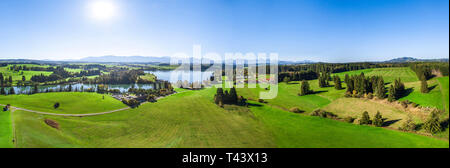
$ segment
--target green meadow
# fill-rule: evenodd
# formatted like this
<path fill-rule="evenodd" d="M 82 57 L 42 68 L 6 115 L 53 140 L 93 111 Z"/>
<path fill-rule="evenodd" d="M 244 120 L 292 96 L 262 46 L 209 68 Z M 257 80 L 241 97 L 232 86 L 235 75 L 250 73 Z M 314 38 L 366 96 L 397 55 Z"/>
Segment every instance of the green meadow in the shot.
<path fill-rule="evenodd" d="M 291 147 L 307 148 L 312 147 L 390 147 L 448 147 L 448 141 L 433 138 L 414 134 L 380 128 L 350 124 L 338 121 L 292 113 L 273 107 L 251 101 L 250 108 L 235 106 L 227 106 L 221 108 L 214 104 L 212 99 L 215 89 L 206 89 L 198 91 L 187 91 L 162 99 L 156 103 L 144 104 L 138 108 L 105 115 L 79 118 L 80 117 L 69 117 L 47 116 L 19 111 L 14 112 L 17 134 L 17 147 L 113 147 L 160 147 L 164 148 L 183 147 L 208 148 L 213 147 Z M 43 122 L 46 118 L 57 121 L 60 125 L 60 129 L 55 129 L 48 126 Z"/>
<path fill-rule="evenodd" d="M 5 78 L 12 76 L 12 78 L 14 82 L 18 80 L 22 80 L 22 76 L 25 76 L 26 80 L 30 80 L 32 76 L 37 75 L 38 75 L 42 74 L 47 76 L 52 74 L 54 72 L 41 71 L 21 71 L 19 72 L 11 71 L 7 68 L 10 66 L 5 66 L 7 67 L 0 67 L 0 73 L 2 73 Z M 31 64 L 26 64 L 26 65 L 31 67 Z M 34 66 L 36 66 L 35 64 Z M 23 72 L 23 74 L 21 73 Z"/>
<path fill-rule="evenodd" d="M 0 111 L 0 148 L 10 148 L 14 147 L 14 144 L 12 142 L 12 130 L 11 115 L 9 111 L 7 112 Z"/>
<path fill-rule="evenodd" d="M 382 68 L 368 69 L 353 71 L 344 72 L 340 73 L 332 74 L 334 75 L 338 75 L 343 80 L 345 76 L 345 74 L 354 75 L 358 75 L 362 72 L 367 76 L 383 76 L 385 82 L 390 83 L 394 82 L 396 78 L 397 79 L 400 78 L 402 82 L 412 82 L 417 81 L 419 80 L 415 73 L 408 67 L 396 67 L 394 68 Z"/>
<path fill-rule="evenodd" d="M 92 113 L 105 112 L 122 108 L 126 107 L 123 103 L 115 99 L 108 95 L 103 95 L 95 93 L 85 93 L 87 92 L 79 93 L 72 93 L 65 92 L 61 93 L 45 93 L 29 95 L 18 95 L 0 96 L 0 104 L 11 104 L 12 106 L 26 109 L 44 112 L 48 112 L 60 114 L 85 114 Z M 61 106 L 57 109 L 54 109 L 53 105 L 58 102 Z"/>

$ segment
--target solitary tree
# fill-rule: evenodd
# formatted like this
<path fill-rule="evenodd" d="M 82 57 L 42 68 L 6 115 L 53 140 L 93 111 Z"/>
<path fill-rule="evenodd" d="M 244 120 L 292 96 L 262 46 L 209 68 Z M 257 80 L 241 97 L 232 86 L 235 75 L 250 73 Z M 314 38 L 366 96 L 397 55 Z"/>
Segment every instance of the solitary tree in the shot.
<path fill-rule="evenodd" d="M 374 125 L 377 127 L 379 127 L 383 126 L 383 120 L 382 116 L 379 111 L 378 111 L 374 118 L 373 122 L 373 126 Z"/>
<path fill-rule="evenodd" d="M 429 91 L 427 81 L 424 79 L 422 79 L 421 82 L 421 92 L 424 93 L 428 93 Z"/>
<path fill-rule="evenodd" d="M 308 81 L 304 80 L 303 80 L 301 84 L 300 95 L 301 96 L 303 96 L 309 94 L 311 92 L 310 87 Z"/>
<path fill-rule="evenodd" d="M 22 81 L 25 82 L 26 81 L 26 77 L 24 76 L 22 76 Z"/>

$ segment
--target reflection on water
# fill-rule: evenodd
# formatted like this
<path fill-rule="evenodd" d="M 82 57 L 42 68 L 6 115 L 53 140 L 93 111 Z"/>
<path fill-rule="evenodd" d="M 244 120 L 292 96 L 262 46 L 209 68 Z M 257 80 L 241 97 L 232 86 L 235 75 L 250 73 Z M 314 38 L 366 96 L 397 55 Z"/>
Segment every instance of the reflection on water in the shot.
<path fill-rule="evenodd" d="M 134 87 L 135 88 L 148 89 L 159 88 L 158 84 L 128 84 L 115 84 L 111 85 L 107 85 L 109 89 L 114 89 L 120 90 L 121 94 L 127 92 L 130 88 Z M 79 83 L 77 84 L 72 84 L 72 91 L 79 91 L 83 90 L 85 91 L 90 90 L 97 91 L 97 88 L 98 84 L 85 84 Z M 38 86 L 39 93 L 40 92 L 45 92 L 48 90 L 58 91 L 61 90 L 66 90 L 69 88 L 69 84 L 66 84 L 62 85 L 54 85 Z M 13 87 L 15 91 L 15 94 L 29 94 L 33 91 L 34 87 L 35 86 L 21 86 L 17 87 Z M 5 88 L 6 93 L 9 94 L 10 87 L 6 87 L 8 88 Z"/>
<path fill-rule="evenodd" d="M 145 71 L 145 73 L 150 73 L 156 75 L 158 80 L 163 80 L 168 81 L 172 83 L 175 83 L 180 80 L 184 82 L 184 81 L 188 81 L 189 83 L 196 82 L 202 82 L 200 81 L 210 80 L 210 77 L 213 75 L 214 71 L 166 71 Z"/>

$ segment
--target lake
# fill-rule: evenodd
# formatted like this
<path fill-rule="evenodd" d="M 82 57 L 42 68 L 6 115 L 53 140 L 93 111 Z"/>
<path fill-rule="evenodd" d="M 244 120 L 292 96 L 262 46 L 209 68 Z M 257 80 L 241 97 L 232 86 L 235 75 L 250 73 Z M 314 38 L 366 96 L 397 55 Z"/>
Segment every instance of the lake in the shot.
<path fill-rule="evenodd" d="M 170 83 L 175 83 L 180 80 L 184 82 L 184 81 L 188 81 L 190 83 L 195 82 L 199 82 L 207 80 L 210 80 L 210 77 L 213 76 L 214 71 L 181 71 L 173 70 L 171 71 L 145 71 L 145 73 L 150 73 L 156 75 L 158 80 L 162 80 L 172 82 Z"/>

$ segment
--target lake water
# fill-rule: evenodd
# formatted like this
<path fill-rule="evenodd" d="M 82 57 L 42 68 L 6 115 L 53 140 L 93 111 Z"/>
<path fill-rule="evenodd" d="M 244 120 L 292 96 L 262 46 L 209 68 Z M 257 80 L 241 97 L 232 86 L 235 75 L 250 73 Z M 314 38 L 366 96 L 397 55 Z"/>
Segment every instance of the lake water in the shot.
<path fill-rule="evenodd" d="M 171 83 L 175 83 L 180 80 L 183 81 L 188 81 L 189 83 L 196 82 L 202 82 L 200 81 L 210 80 L 210 77 L 213 75 L 214 71 L 177 71 L 173 70 L 175 71 L 145 71 L 145 73 L 150 73 L 156 75 L 158 80 L 163 80 L 171 82 Z"/>
<path fill-rule="evenodd" d="M 145 73 L 150 73 L 156 75 L 158 80 L 162 80 L 172 82 L 170 83 L 175 83 L 179 80 L 185 81 L 186 80 L 189 82 L 210 80 L 210 78 L 213 74 L 213 71 L 203 71 L 205 72 L 197 71 L 145 71 Z M 121 93 L 125 93 L 132 87 L 136 88 L 147 89 L 155 89 L 153 88 L 159 89 L 161 85 L 157 84 L 123 84 L 107 85 L 109 89 L 118 89 Z M 78 83 L 76 84 L 72 84 L 72 91 L 86 90 L 91 89 L 95 91 L 98 85 L 96 84 L 88 84 Z M 57 91 L 61 88 L 65 90 L 70 86 L 67 84 L 62 85 L 54 85 L 38 86 L 39 92 L 44 92 L 47 90 L 52 90 Z M 27 94 L 31 93 L 35 86 L 21 86 L 19 87 L 13 87 L 16 94 Z M 9 94 L 10 87 L 5 87 L 6 94 Z"/>
<path fill-rule="evenodd" d="M 122 93 L 129 91 L 127 90 L 133 87 L 135 88 L 148 89 L 159 88 L 159 87 L 156 83 L 155 85 L 151 84 L 116 84 L 112 85 L 107 85 L 109 89 L 117 89 Z M 65 84 L 61 85 L 52 85 L 38 86 L 39 93 L 40 92 L 44 92 L 48 89 L 49 90 L 57 91 L 61 88 L 64 90 L 68 89 L 69 85 L 70 84 Z M 99 84 L 83 84 L 79 83 L 77 84 L 72 84 L 72 91 L 78 90 L 76 91 L 78 91 L 91 89 L 95 91 L 98 85 Z M 26 94 L 31 93 L 34 88 L 34 86 L 22 86 L 18 87 L 13 87 L 15 91 L 16 94 Z M 5 90 L 8 95 L 9 93 L 10 87 L 6 87 Z"/>

